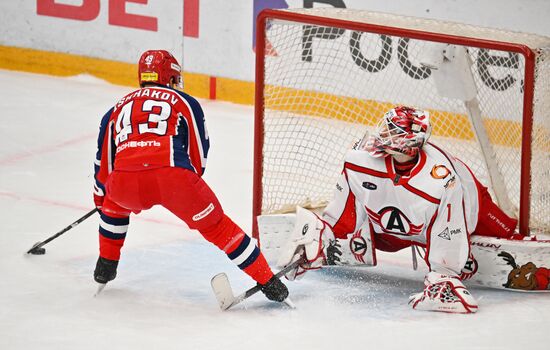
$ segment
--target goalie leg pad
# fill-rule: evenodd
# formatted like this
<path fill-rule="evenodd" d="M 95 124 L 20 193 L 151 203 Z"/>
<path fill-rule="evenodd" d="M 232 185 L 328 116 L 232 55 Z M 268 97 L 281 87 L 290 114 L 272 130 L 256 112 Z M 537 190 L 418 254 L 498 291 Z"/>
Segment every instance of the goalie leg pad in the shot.
<path fill-rule="evenodd" d="M 296 210 L 296 221 L 292 232 L 289 239 L 282 250 L 278 260 L 277 265 L 283 268 L 303 257 L 305 258 L 305 263 L 285 275 L 289 280 L 293 280 L 301 276 L 309 269 L 319 269 L 326 261 L 325 253 L 324 249 L 330 240 L 334 240 L 334 236 L 327 224 L 314 213 L 298 206 Z"/>
<path fill-rule="evenodd" d="M 412 295 L 409 300 L 409 304 L 416 310 L 429 311 L 435 311 L 453 313 L 474 313 L 478 310 L 478 305 L 475 299 L 457 277 L 444 275 L 434 272 L 430 272 L 426 275 L 425 282 L 425 288 L 423 292 Z"/>
<path fill-rule="evenodd" d="M 291 233 L 289 239 L 282 250 L 278 259 L 277 266 L 284 267 L 296 260 L 294 256 L 298 253 L 305 253 L 307 260 L 312 261 L 316 260 L 322 250 L 322 241 L 321 236 L 326 226 L 327 225 L 312 212 L 306 209 L 297 206 L 296 216 L 296 220 L 293 231 Z"/>

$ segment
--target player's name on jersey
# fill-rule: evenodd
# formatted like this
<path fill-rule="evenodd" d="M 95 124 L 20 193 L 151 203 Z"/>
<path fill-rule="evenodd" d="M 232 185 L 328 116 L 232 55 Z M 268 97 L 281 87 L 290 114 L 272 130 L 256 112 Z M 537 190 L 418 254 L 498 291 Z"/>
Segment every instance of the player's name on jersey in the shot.
<path fill-rule="evenodd" d="M 120 100 L 115 106 L 114 110 L 123 105 L 127 102 L 134 98 L 147 97 L 154 99 L 166 101 L 174 105 L 180 100 L 176 93 L 170 90 L 165 89 L 161 88 L 144 88 L 136 91 L 126 96 Z"/>

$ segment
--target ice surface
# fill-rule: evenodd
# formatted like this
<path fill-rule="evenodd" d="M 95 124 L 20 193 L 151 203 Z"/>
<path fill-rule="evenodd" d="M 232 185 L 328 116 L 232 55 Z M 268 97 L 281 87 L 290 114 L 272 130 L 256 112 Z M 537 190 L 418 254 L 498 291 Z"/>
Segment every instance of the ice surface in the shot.
<path fill-rule="evenodd" d="M 92 273 L 98 253 L 97 216 L 92 217 L 47 245 L 46 256 L 31 256 L 23 254 L 36 242 L 44 240 L 94 208 L 91 193 L 96 136 L 100 119 L 110 106 L 131 89 L 111 85 L 85 76 L 59 78 L 0 70 L 0 104 L 2 116 L 0 127 L 0 349 L 217 349 L 232 350 L 255 349 L 428 349 L 437 347 L 447 349 L 549 349 L 547 328 L 550 324 L 550 294 L 528 294 L 473 288 L 472 293 L 480 299 L 480 311 L 474 315 L 453 315 L 413 311 L 407 305 L 408 295 L 421 289 L 424 270 L 413 272 L 410 267 L 410 252 L 382 255 L 377 268 L 328 270 L 308 273 L 301 281 L 287 283 L 297 310 L 270 303 L 259 293 L 227 312 L 221 312 L 210 288 L 210 278 L 218 272 L 227 272 L 236 295 L 253 286 L 252 281 L 231 264 L 225 256 L 163 209 L 155 208 L 132 218 L 117 278 L 96 298 Z M 248 232 L 251 224 L 253 117 L 253 108 L 220 102 L 202 101 L 212 144 L 205 179 L 218 195 L 228 214 Z"/>

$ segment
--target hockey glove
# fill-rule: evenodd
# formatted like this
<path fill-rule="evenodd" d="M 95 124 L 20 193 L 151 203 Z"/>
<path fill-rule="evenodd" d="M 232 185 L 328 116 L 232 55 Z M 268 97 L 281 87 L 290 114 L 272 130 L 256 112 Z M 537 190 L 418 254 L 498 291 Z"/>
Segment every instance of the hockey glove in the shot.
<path fill-rule="evenodd" d="M 341 258 L 343 253 L 342 252 L 342 247 L 338 239 L 333 239 L 335 240 L 330 240 L 328 241 L 328 245 L 326 248 L 325 256 L 326 256 L 327 265 L 340 265 L 342 260 Z"/>
<path fill-rule="evenodd" d="M 270 300 L 280 302 L 284 301 L 288 297 L 289 293 L 287 287 L 280 281 L 281 280 L 274 275 L 268 282 L 261 286 L 261 290 L 266 297 Z"/>
<path fill-rule="evenodd" d="M 102 257 L 99 257 L 96 266 L 94 273 L 94 280 L 98 283 L 105 284 L 110 281 L 114 280 L 116 278 L 117 272 L 118 261 L 106 259 Z"/>
<path fill-rule="evenodd" d="M 97 195 L 94 193 L 93 196 L 95 206 L 97 209 L 101 209 L 103 205 L 104 197 L 105 196 L 101 196 Z"/>
<path fill-rule="evenodd" d="M 104 195 L 104 191 L 97 186 L 97 184 L 94 184 L 93 200 L 94 200 L 95 207 L 100 210 L 102 208 L 105 196 Z"/>
<path fill-rule="evenodd" d="M 474 313 L 478 310 L 478 305 L 476 300 L 469 292 L 462 283 L 459 278 L 441 274 L 434 272 L 429 272 L 426 276 L 424 281 L 425 287 L 424 291 L 410 296 L 409 303 L 415 310 L 432 311 L 436 311 L 452 313 Z"/>

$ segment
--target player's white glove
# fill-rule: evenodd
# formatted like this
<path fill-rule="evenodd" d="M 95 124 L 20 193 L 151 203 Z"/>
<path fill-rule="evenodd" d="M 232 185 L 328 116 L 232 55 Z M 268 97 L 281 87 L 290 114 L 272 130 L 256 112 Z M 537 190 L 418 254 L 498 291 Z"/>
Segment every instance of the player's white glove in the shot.
<path fill-rule="evenodd" d="M 432 311 L 436 311 L 452 313 L 475 313 L 478 308 L 477 302 L 460 280 L 459 278 L 441 274 L 434 272 L 429 272 L 426 276 L 424 281 L 425 287 L 424 291 L 410 296 L 409 303 L 415 310 Z"/>
<path fill-rule="evenodd" d="M 302 277 L 307 270 L 318 269 L 326 262 L 326 250 L 329 245 L 329 241 L 335 241 L 332 232 L 324 221 L 319 218 L 313 212 L 297 206 L 296 217 L 296 222 L 292 233 L 278 260 L 277 266 L 284 267 L 304 257 L 304 262 L 296 268 L 285 274 L 287 279 L 292 280 Z"/>

